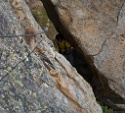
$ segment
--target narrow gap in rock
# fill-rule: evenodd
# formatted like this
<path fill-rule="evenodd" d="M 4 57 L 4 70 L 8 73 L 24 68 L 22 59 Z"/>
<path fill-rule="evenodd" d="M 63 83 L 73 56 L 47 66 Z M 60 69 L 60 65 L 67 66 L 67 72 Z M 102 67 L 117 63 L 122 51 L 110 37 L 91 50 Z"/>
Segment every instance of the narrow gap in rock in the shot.
<path fill-rule="evenodd" d="M 55 38 L 56 34 L 59 34 L 57 33 L 63 34 L 64 38 L 73 46 L 75 50 L 74 55 L 74 59 L 73 57 L 74 62 L 74 66 L 80 75 L 89 83 L 90 83 L 91 87 L 92 87 L 95 94 L 96 98 L 104 104 L 108 106 L 113 108 L 114 109 L 118 109 L 114 104 L 114 106 L 110 104 L 110 102 L 108 100 L 109 97 L 115 104 L 115 102 L 118 103 L 118 98 L 121 103 L 122 99 L 110 88 L 109 88 L 107 79 L 102 75 L 104 74 L 99 73 L 94 64 L 93 60 L 93 56 L 89 56 L 85 50 L 81 50 L 81 49 L 78 44 L 76 38 L 71 35 L 69 31 L 66 27 L 60 20 L 59 17 L 56 12 L 55 8 L 51 2 L 46 2 L 45 0 L 34 0 L 30 0 L 29 6 L 30 6 L 32 13 L 36 20 L 40 25 L 43 28 L 47 28 L 48 30 L 46 33 L 47 36 L 53 41 Z M 112 94 L 113 95 L 112 97 L 108 94 Z M 48 13 L 48 17 L 46 13 L 46 12 Z M 107 96 L 105 98 L 105 95 L 109 95 Z M 43 3 L 42 5 L 41 2 L 42 1 Z M 43 8 L 43 4 L 45 6 Z M 45 10 L 46 9 L 46 11 Z"/>
<path fill-rule="evenodd" d="M 34 17 L 36 20 L 40 25 L 43 29 L 46 28 L 49 30 L 46 33 L 47 36 L 53 41 L 54 41 L 57 34 L 59 33 L 63 35 L 65 40 L 69 42 L 72 46 L 74 49 L 73 56 L 73 60 L 74 64 L 73 67 L 76 68 L 77 72 L 94 88 L 95 88 L 94 84 L 92 82 L 95 71 L 94 74 L 92 68 L 90 65 L 90 62 L 92 65 L 92 58 L 91 58 L 84 53 L 78 45 L 71 34 L 68 31 L 61 23 L 59 20 L 58 14 L 57 16 L 54 12 L 54 9 L 51 4 L 50 6 L 48 3 L 49 8 L 53 9 L 52 10 L 52 14 L 51 12 L 52 15 L 48 17 L 47 12 L 46 14 L 47 7 L 44 6 L 43 5 L 41 1 L 40 0 L 34 1 L 36 0 L 31 0 L 28 4 Z M 43 8 L 45 7 L 45 9 Z M 54 13 L 54 17 L 53 15 Z"/>

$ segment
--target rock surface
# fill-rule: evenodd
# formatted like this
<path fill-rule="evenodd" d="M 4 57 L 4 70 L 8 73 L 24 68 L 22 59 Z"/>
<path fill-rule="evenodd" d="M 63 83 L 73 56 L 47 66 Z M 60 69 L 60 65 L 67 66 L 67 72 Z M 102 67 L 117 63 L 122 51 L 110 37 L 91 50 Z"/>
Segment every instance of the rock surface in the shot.
<path fill-rule="evenodd" d="M 32 16 L 32 15 L 24 0 L 0 0 L 0 60 L 0 112 L 3 113 L 103 113 L 100 107 L 97 103 L 92 90 L 90 86 L 65 59 L 63 56 L 55 52 L 53 46 L 52 42 L 48 39 L 43 31 Z"/>
<path fill-rule="evenodd" d="M 76 45 L 73 46 L 75 46 L 77 49 L 78 45 L 82 52 L 86 55 L 86 59 L 91 58 L 93 62 L 89 62 L 90 66 L 92 66 L 92 70 L 94 70 L 95 74 L 93 81 L 96 88 L 94 93 L 98 93 L 100 94 L 100 98 L 106 98 L 114 103 L 121 104 L 125 104 L 125 30 L 124 32 L 125 26 L 125 5 L 124 0 L 76 0 L 67 0 L 69 1 L 61 0 L 41 0 L 43 3 L 47 11 L 50 18 L 53 22 L 55 25 L 57 30 L 66 36 L 70 42 L 74 43 L 75 41 Z"/>

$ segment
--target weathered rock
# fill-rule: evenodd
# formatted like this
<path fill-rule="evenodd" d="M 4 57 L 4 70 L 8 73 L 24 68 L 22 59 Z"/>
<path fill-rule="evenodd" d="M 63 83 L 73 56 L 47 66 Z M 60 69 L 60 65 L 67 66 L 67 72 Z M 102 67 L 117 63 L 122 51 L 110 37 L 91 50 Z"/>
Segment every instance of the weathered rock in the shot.
<path fill-rule="evenodd" d="M 1 53 L 0 60 L 0 111 L 3 113 L 67 113 L 102 113 L 100 106 L 96 102 L 94 95 L 90 86 L 65 59 L 62 55 L 59 54 L 54 51 L 52 42 L 47 38 L 43 31 L 32 16 L 32 15 L 24 0 L 10 0 L 9 2 L 6 0 L 0 0 L 0 51 Z"/>
<path fill-rule="evenodd" d="M 98 97 L 100 92 L 101 93 L 100 97 L 106 98 L 118 104 L 119 103 L 124 103 L 125 105 L 125 31 L 124 33 L 125 25 L 125 9 L 124 0 L 90 0 L 67 0 L 69 1 L 61 0 L 41 0 L 43 3 L 47 11 L 50 18 L 56 26 L 57 30 L 66 36 L 70 42 L 75 43 L 77 43 L 73 45 L 77 48 L 81 48 L 81 50 L 85 55 L 87 60 L 89 58 L 88 57 L 93 59 L 93 62 L 89 62 L 92 67 L 92 70 L 97 73 L 95 73 L 94 80 L 93 80 L 95 85 L 96 85 L 95 93 L 98 93 Z"/>

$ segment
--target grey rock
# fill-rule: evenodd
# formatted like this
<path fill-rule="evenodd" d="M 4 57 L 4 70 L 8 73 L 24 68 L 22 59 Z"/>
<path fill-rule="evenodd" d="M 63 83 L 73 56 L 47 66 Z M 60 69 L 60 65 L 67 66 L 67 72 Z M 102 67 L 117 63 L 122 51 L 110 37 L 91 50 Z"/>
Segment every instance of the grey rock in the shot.
<path fill-rule="evenodd" d="M 50 47 L 51 41 L 48 39 L 43 31 L 37 23 L 33 17 L 29 9 L 24 0 L 14 0 L 8 1 L 0 0 L 0 17 L 2 21 L 0 21 L 0 35 L 5 35 L 0 37 L 0 50 L 2 50 L 2 55 L 0 61 L 2 67 L 0 70 L 0 105 L 1 105 L 0 109 L 4 113 L 20 113 L 103 113 L 100 107 L 97 103 L 94 95 L 92 90 L 90 86 L 77 72 L 63 56 L 55 52 L 53 47 Z M 36 33 L 43 32 L 41 35 Z M 30 34 L 30 36 L 25 36 L 26 34 Z M 21 36 L 15 36 L 19 34 Z M 32 34 L 37 34 L 35 36 Z"/>

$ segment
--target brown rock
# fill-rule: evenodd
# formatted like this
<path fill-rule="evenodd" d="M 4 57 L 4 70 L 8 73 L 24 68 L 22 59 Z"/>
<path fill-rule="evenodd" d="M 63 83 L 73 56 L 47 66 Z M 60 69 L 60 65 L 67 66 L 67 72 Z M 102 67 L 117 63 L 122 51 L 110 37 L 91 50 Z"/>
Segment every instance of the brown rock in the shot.
<path fill-rule="evenodd" d="M 86 56 L 85 59 L 89 58 L 93 59 L 92 62 L 88 61 L 89 64 L 94 72 L 93 76 L 94 76 L 93 82 L 94 82 L 95 93 L 102 98 L 106 98 L 114 102 L 115 103 L 124 103 L 125 105 L 125 39 L 124 35 L 125 21 L 125 9 L 124 0 L 116 1 L 112 0 L 108 1 L 98 0 L 88 0 L 90 1 L 84 0 L 67 0 L 69 1 L 61 0 L 41 0 L 43 3 L 51 20 L 52 20 L 55 25 L 56 29 L 66 37 L 73 44 L 75 48 L 80 48 L 82 53 Z"/>

